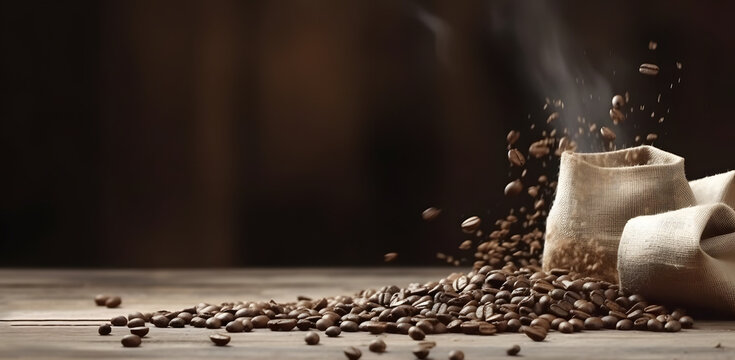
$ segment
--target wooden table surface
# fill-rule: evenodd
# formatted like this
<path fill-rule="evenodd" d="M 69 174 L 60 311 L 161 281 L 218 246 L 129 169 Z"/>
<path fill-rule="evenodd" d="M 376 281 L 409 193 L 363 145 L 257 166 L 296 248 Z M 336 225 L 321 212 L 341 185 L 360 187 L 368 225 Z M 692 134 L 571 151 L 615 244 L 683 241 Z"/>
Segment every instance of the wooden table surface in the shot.
<path fill-rule="evenodd" d="M 97 326 L 111 317 L 135 311 L 176 310 L 203 302 L 217 303 L 240 300 L 261 300 L 292 301 L 299 295 L 315 297 L 353 293 L 359 289 L 437 280 L 451 272 L 446 268 L 353 268 L 349 269 L 252 269 L 190 270 L 0 270 L 0 359 L 49 359 L 53 358 L 90 359 L 112 358 L 223 359 L 346 359 L 341 350 L 347 346 L 358 346 L 363 352 L 363 359 L 414 359 L 410 351 L 416 344 L 407 335 L 382 334 L 388 346 L 386 354 L 372 354 L 367 349 L 367 343 L 377 336 L 364 333 L 343 333 L 339 338 L 328 338 L 322 334 L 319 346 L 306 346 L 303 341 L 304 332 L 276 333 L 266 329 L 257 329 L 250 333 L 235 333 L 228 347 L 214 347 L 207 337 L 218 330 L 192 328 L 176 329 L 152 329 L 139 348 L 122 348 L 119 338 L 128 333 L 127 328 L 113 327 L 112 336 L 98 336 Z M 694 329 L 673 333 L 628 332 L 608 330 L 565 334 L 551 332 L 545 341 L 536 343 L 521 334 L 503 334 L 483 337 L 458 334 L 430 335 L 426 338 L 438 344 L 431 354 L 431 359 L 446 359 L 449 350 L 462 349 L 468 360 L 506 358 L 505 349 L 519 343 L 523 359 L 735 359 L 735 321 L 698 321 Z M 123 298 L 122 306 L 113 310 L 95 306 L 92 300 L 97 293 L 117 294 Z"/>

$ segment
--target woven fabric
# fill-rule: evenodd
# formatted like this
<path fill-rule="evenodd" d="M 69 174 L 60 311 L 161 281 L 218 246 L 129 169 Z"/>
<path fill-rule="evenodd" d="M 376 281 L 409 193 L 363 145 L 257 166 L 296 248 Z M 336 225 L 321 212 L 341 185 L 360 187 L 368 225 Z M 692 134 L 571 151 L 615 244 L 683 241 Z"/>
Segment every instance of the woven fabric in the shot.
<path fill-rule="evenodd" d="M 690 185 L 696 200 L 696 204 L 710 204 L 722 202 L 735 209 L 735 170 L 692 181 L 691 180 Z"/>
<path fill-rule="evenodd" d="M 620 284 L 626 291 L 640 293 L 649 301 L 662 302 L 693 308 L 723 311 L 735 315 L 735 267 L 733 261 L 735 257 L 735 210 L 723 203 L 715 203 L 695 206 L 651 216 L 640 216 L 628 221 L 621 236 L 618 255 L 618 268 Z"/>
<path fill-rule="evenodd" d="M 625 224 L 629 219 L 643 215 L 657 214 L 690 206 L 695 204 L 694 196 L 685 176 L 683 158 L 650 146 L 640 146 L 612 152 L 584 154 L 568 152 L 562 153 L 556 198 L 547 219 L 545 247 L 542 262 L 544 269 L 567 268 L 588 276 L 595 276 L 611 282 L 617 282 L 618 247 Z"/>

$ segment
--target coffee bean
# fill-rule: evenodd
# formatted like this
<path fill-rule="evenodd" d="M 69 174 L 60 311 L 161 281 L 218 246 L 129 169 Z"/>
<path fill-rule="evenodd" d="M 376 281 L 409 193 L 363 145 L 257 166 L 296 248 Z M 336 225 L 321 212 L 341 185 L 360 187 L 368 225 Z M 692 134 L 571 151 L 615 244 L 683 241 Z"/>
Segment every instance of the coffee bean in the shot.
<path fill-rule="evenodd" d="M 111 332 L 112 331 L 111 324 L 106 323 L 99 326 L 98 331 L 99 335 L 109 335 Z"/>
<path fill-rule="evenodd" d="M 240 319 L 240 321 L 243 326 L 243 332 L 249 332 L 253 330 L 254 326 L 251 320 L 246 318 L 242 318 L 244 319 Z"/>
<path fill-rule="evenodd" d="M 664 327 L 663 323 L 655 319 L 648 319 L 647 321 L 646 328 L 647 330 L 657 332 L 663 331 Z"/>
<path fill-rule="evenodd" d="M 631 330 L 633 327 L 633 323 L 631 320 L 627 319 L 621 319 L 616 325 L 616 329 L 619 330 Z"/>
<path fill-rule="evenodd" d="M 117 317 L 113 317 L 110 321 L 111 325 L 116 326 L 125 326 L 128 322 L 127 318 L 124 316 L 115 316 Z"/>
<path fill-rule="evenodd" d="M 398 323 L 396 328 L 396 332 L 400 334 L 408 334 L 409 329 L 413 326 L 412 325 L 411 323 Z"/>
<path fill-rule="evenodd" d="M 659 69 L 658 65 L 645 63 L 640 65 L 639 70 L 640 73 L 646 75 L 654 76 L 658 74 L 660 69 Z"/>
<path fill-rule="evenodd" d="M 615 109 L 619 109 L 623 106 L 625 105 L 625 100 L 623 96 L 619 95 L 615 95 L 612 99 L 612 105 Z"/>
<path fill-rule="evenodd" d="M 319 335 L 315 332 L 314 331 L 310 331 L 305 335 L 304 340 L 307 345 L 315 345 L 319 343 L 320 339 Z"/>
<path fill-rule="evenodd" d="M 510 348 L 508 348 L 506 352 L 508 356 L 515 356 L 520 352 L 521 348 L 518 344 L 514 345 Z"/>
<path fill-rule="evenodd" d="M 138 327 L 130 328 L 130 329 L 131 334 L 138 335 L 136 336 L 142 337 L 146 336 L 148 333 L 150 329 L 150 328 L 143 326 L 142 327 Z"/>
<path fill-rule="evenodd" d="M 558 331 L 559 331 L 563 333 L 573 333 L 575 329 L 574 330 L 574 326 L 570 323 L 566 321 L 562 321 L 558 326 Z"/>
<path fill-rule="evenodd" d="M 121 305 L 122 300 L 121 299 L 119 296 L 114 296 L 107 298 L 105 302 L 105 306 L 109 308 L 115 308 Z"/>
<path fill-rule="evenodd" d="M 371 341 L 369 345 L 369 351 L 377 353 L 381 353 L 385 352 L 386 348 L 386 344 L 382 339 L 378 338 Z"/>
<path fill-rule="evenodd" d="M 125 335 L 121 340 L 121 344 L 125 347 L 136 347 L 140 345 L 142 341 L 140 336 L 132 334 L 128 335 Z"/>
<path fill-rule="evenodd" d="M 336 337 L 340 335 L 341 333 L 341 328 L 338 326 L 330 326 L 325 330 L 325 334 L 330 337 Z"/>
<path fill-rule="evenodd" d="M 693 318 L 690 316 L 681 316 L 679 319 L 680 325 L 681 323 L 682 328 L 688 329 L 693 327 L 693 322 L 694 324 Z"/>
<path fill-rule="evenodd" d="M 472 241 L 470 240 L 465 240 L 459 245 L 459 249 L 462 250 L 469 250 L 472 246 Z"/>
<path fill-rule="evenodd" d="M 529 154 L 535 158 L 538 159 L 548 155 L 550 151 L 548 144 L 545 139 L 537 142 L 532 143 L 529 148 Z"/>
<path fill-rule="evenodd" d="M 481 335 L 492 335 L 496 333 L 497 329 L 495 325 L 488 323 L 484 322 L 480 322 L 478 326 L 477 333 Z"/>
<path fill-rule="evenodd" d="M 225 328 L 226 331 L 232 333 L 243 332 L 244 328 L 244 327 L 243 323 L 239 320 L 233 320 L 226 325 Z"/>
<path fill-rule="evenodd" d="M 156 315 L 151 318 L 151 324 L 152 322 L 154 326 L 161 328 L 167 328 L 170 321 L 166 316 L 162 315 Z"/>
<path fill-rule="evenodd" d="M 206 319 L 205 319 L 201 317 L 194 317 L 190 322 L 191 325 L 197 328 L 202 328 L 206 326 Z"/>
<path fill-rule="evenodd" d="M 217 329 L 221 328 L 221 320 L 215 317 L 211 317 L 206 320 L 206 327 L 209 329 Z"/>
<path fill-rule="evenodd" d="M 619 110 L 615 108 L 611 108 L 609 112 L 610 117 L 614 124 L 618 124 L 623 122 L 625 119 L 625 115 Z"/>
<path fill-rule="evenodd" d="M 413 327 L 409 328 L 408 335 L 414 340 L 422 340 L 426 337 L 424 331 L 419 328 L 415 326 L 411 326 Z"/>
<path fill-rule="evenodd" d="M 616 135 L 612 130 L 607 127 L 602 126 L 604 127 L 601 127 L 600 132 L 603 138 L 607 141 L 613 141 L 616 139 Z"/>
<path fill-rule="evenodd" d="M 334 324 L 334 323 L 331 319 L 327 319 L 323 318 L 321 319 L 319 319 L 316 323 L 316 328 L 321 331 L 325 331 L 328 328 Z"/>
<path fill-rule="evenodd" d="M 580 319 L 574 318 L 567 321 L 573 326 L 575 331 L 580 331 L 584 329 L 584 321 Z"/>
<path fill-rule="evenodd" d="M 182 312 L 178 314 L 177 317 L 182 319 L 186 325 L 190 323 L 193 316 L 191 313 L 187 312 Z"/>
<path fill-rule="evenodd" d="M 358 360 L 362 355 L 361 351 L 358 348 L 351 346 L 344 349 L 344 353 L 346 357 L 350 360 Z"/>
<path fill-rule="evenodd" d="M 609 329 L 615 329 L 616 324 L 619 320 L 617 317 L 609 315 L 605 316 L 604 315 L 601 319 L 603 323 L 603 327 Z"/>
<path fill-rule="evenodd" d="M 480 225 L 481 221 L 481 219 L 480 218 L 476 216 L 472 216 L 463 221 L 461 225 L 462 231 L 466 233 L 472 233 L 478 229 Z"/>
<path fill-rule="evenodd" d="M 508 146 L 510 146 L 514 144 L 519 140 L 520 136 L 520 132 L 513 130 L 512 130 L 507 134 L 506 139 Z"/>
<path fill-rule="evenodd" d="M 263 315 L 259 315 L 252 318 L 251 321 L 254 328 L 265 328 L 270 320 L 269 316 Z"/>
<path fill-rule="evenodd" d="M 649 142 L 653 142 L 658 139 L 658 135 L 654 133 L 651 133 L 646 136 L 646 140 Z"/>
<path fill-rule="evenodd" d="M 520 167 L 524 166 L 526 161 L 525 156 L 518 150 L 514 148 L 514 149 L 509 150 L 507 156 L 509 161 L 513 166 Z"/>
<path fill-rule="evenodd" d="M 664 327 L 667 332 L 676 332 L 680 331 L 682 327 L 680 322 L 677 320 L 671 320 L 667 322 L 666 323 Z"/>
<path fill-rule="evenodd" d="M 97 306 L 105 306 L 107 299 L 108 301 L 109 296 L 104 294 L 99 294 L 94 297 L 94 301 Z"/>
<path fill-rule="evenodd" d="M 213 334 L 209 336 L 210 340 L 217 346 L 223 346 L 227 345 L 230 341 L 231 340 L 230 336 L 223 334 L 222 334 L 216 333 L 218 334 Z"/>
<path fill-rule="evenodd" d="M 420 346 L 416 348 L 413 351 L 414 356 L 418 359 L 426 359 L 428 356 L 430 352 L 430 348 Z"/>
<path fill-rule="evenodd" d="M 386 253 L 384 256 L 384 262 L 390 262 L 394 260 L 398 257 L 398 254 L 394 252 L 390 252 L 392 253 Z"/>
<path fill-rule="evenodd" d="M 358 331 L 358 325 L 356 322 L 347 320 L 348 321 L 343 321 L 340 323 L 340 327 L 343 331 L 348 332 L 354 332 Z"/>
<path fill-rule="evenodd" d="M 537 326 L 523 326 L 522 330 L 526 335 L 534 341 L 542 341 L 546 338 L 547 332 L 545 328 Z"/>
<path fill-rule="evenodd" d="M 434 207 L 429 207 L 422 212 L 422 219 L 426 221 L 432 221 L 437 218 L 440 214 L 442 210 Z"/>
<path fill-rule="evenodd" d="M 463 352 L 460 350 L 453 350 L 449 352 L 449 360 L 464 360 L 465 357 Z"/>
<path fill-rule="evenodd" d="M 295 319 L 275 319 L 267 322 L 267 327 L 272 331 L 290 331 L 296 326 L 297 320 Z"/>
<path fill-rule="evenodd" d="M 141 318 L 132 318 L 127 322 L 127 326 L 131 328 L 145 326 L 145 321 Z"/>
<path fill-rule="evenodd" d="M 515 196 L 519 194 L 520 194 L 523 189 L 523 185 L 520 180 L 515 180 L 507 184 L 504 190 L 504 194 L 507 196 Z"/>
<path fill-rule="evenodd" d="M 603 321 L 598 317 L 589 317 L 584 321 L 585 329 L 590 330 L 600 330 L 603 326 Z"/>
<path fill-rule="evenodd" d="M 384 323 L 380 322 L 376 322 L 370 321 L 366 326 L 367 331 L 368 331 L 372 334 L 381 334 L 385 332 L 387 327 L 388 326 Z"/>

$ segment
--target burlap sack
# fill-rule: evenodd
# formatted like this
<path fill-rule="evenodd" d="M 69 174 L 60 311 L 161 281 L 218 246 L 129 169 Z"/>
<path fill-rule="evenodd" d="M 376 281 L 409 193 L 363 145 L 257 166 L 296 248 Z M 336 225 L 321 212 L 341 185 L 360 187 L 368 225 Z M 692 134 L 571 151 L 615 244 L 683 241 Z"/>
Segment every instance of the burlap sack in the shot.
<path fill-rule="evenodd" d="M 628 221 L 622 233 L 618 256 L 618 268 L 621 287 L 627 291 L 642 294 L 647 300 L 655 302 L 664 302 L 690 308 L 717 310 L 735 314 L 735 269 L 732 261 L 735 256 L 735 210 L 722 203 L 699 205 L 657 215 L 637 217 Z"/>
<path fill-rule="evenodd" d="M 735 209 L 735 170 L 724 173 L 692 181 L 689 183 L 692 189 L 697 205 L 710 204 L 722 202 Z"/>
<path fill-rule="evenodd" d="M 556 268 L 568 268 L 589 276 L 596 276 L 611 282 L 617 282 L 617 258 L 620 236 L 627 221 L 636 216 L 660 213 L 693 205 L 694 197 L 685 176 L 684 159 L 650 146 L 641 146 L 612 152 L 586 154 L 566 152 L 562 154 L 556 197 L 547 219 L 545 247 L 542 261 L 544 270 Z"/>

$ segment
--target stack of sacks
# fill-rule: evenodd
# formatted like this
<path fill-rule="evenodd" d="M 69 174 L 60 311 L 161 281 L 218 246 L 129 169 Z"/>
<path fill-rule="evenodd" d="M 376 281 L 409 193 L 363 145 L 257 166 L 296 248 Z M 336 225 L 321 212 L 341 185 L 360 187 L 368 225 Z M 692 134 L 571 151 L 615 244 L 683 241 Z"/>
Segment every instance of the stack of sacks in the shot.
<path fill-rule="evenodd" d="M 684 171 L 684 159 L 650 146 L 642 146 L 618 151 L 592 154 L 564 153 L 562 157 L 556 198 L 548 217 L 543 263 L 544 269 L 567 268 L 612 282 L 618 282 L 625 291 L 640 293 L 652 301 L 666 302 L 689 307 L 712 309 L 735 313 L 735 209 L 735 171 L 687 182 Z"/>

